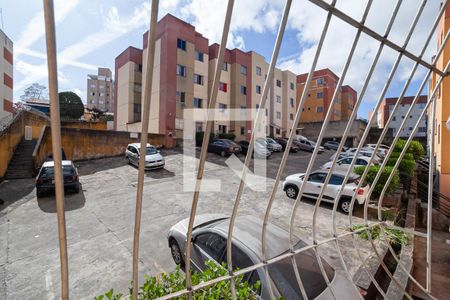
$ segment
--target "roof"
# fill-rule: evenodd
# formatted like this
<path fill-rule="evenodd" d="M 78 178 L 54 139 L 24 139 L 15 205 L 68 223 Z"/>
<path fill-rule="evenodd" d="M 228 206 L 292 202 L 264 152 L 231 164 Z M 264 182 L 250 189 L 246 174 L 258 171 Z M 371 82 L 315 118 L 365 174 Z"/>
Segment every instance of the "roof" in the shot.
<path fill-rule="evenodd" d="M 252 216 L 244 216 L 236 218 L 233 234 L 233 239 L 238 241 L 244 245 L 260 259 L 262 260 L 261 241 L 262 228 L 263 222 L 260 220 Z M 267 254 L 269 258 L 275 257 L 289 249 L 289 233 L 283 229 L 275 225 L 269 223 L 267 227 Z M 227 236 L 229 224 L 229 219 L 222 222 L 218 222 L 213 228 L 221 232 Z"/>
<path fill-rule="evenodd" d="M 43 167 L 54 167 L 54 161 L 46 161 L 45 163 L 44 161 Z M 68 160 L 62 160 L 62 165 L 64 166 L 68 166 L 72 165 L 72 161 Z"/>

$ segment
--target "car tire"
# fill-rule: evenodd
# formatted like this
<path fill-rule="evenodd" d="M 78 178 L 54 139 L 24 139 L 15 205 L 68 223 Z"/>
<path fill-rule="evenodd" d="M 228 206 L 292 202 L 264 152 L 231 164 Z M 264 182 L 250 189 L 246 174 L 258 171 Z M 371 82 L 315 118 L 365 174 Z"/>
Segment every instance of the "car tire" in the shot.
<path fill-rule="evenodd" d="M 38 189 L 36 191 L 36 196 L 37 198 L 41 198 L 43 193 L 43 192 Z"/>
<path fill-rule="evenodd" d="M 80 184 L 78 184 L 74 189 L 74 193 L 78 194 L 80 191 Z"/>
<path fill-rule="evenodd" d="M 292 185 L 288 185 L 285 189 L 285 192 L 288 197 L 292 199 L 296 199 L 298 194 L 298 188 L 296 186 Z"/>
<path fill-rule="evenodd" d="M 176 265 L 178 265 L 182 268 L 184 268 L 184 264 L 185 264 L 182 256 L 180 248 L 177 242 L 173 239 L 171 239 L 169 244 L 172 257 Z"/>
<path fill-rule="evenodd" d="M 347 197 L 345 198 L 341 198 L 340 202 L 339 203 L 339 209 L 343 212 L 347 214 L 349 214 L 350 210 L 351 198 L 347 198 Z"/>
<path fill-rule="evenodd" d="M 223 149 L 220 153 L 221 156 L 224 157 L 226 156 L 226 154 L 224 150 Z"/>

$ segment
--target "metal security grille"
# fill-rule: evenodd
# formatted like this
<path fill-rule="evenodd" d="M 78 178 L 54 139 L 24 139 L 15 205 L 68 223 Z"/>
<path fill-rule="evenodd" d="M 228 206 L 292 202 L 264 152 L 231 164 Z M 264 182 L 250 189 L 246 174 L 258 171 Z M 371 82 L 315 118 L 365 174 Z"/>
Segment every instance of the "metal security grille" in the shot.
<path fill-rule="evenodd" d="M 381 212 L 384 194 L 395 172 L 391 173 L 378 201 L 378 220 L 368 222 L 368 200 L 364 205 L 364 217 L 365 227 L 341 234 L 337 234 L 336 221 L 336 212 L 339 201 L 334 202 L 332 214 L 332 237 L 324 240 L 317 239 L 317 214 L 324 193 L 364 96 L 384 48 L 389 48 L 397 52 L 397 57 L 375 105 L 374 112 L 379 108 L 398 70 L 400 60 L 406 58 L 413 62 L 413 66 L 371 157 L 370 162 L 374 160 L 378 148 L 386 135 L 390 123 L 413 79 L 419 66 L 424 67 L 427 71 L 410 107 L 395 136 L 393 145 L 397 142 L 413 107 L 417 102 L 431 75 L 436 74 L 437 82 L 430 94 L 426 106 L 418 119 L 394 168 L 395 171 L 418 129 L 420 121 L 430 107 L 433 118 L 436 110 L 435 97 L 443 78 L 447 75 L 449 64 L 442 70 L 438 69 L 435 64 L 447 43 L 449 33 L 447 32 L 433 61 L 429 63 L 422 58 L 429 45 L 449 1 L 444 1 L 429 31 L 420 53 L 416 55 L 406 49 L 419 21 L 427 1 L 422 0 L 417 7 L 417 11 L 402 45 L 393 42 L 389 35 L 403 1 L 397 0 L 383 35 L 364 25 L 373 1 L 368 0 L 361 20 L 356 20 L 336 7 L 336 1 L 308 0 L 325 11 L 327 15 L 294 120 L 270 196 L 263 221 L 263 229 L 261 233 L 263 262 L 234 272 L 232 261 L 232 239 L 234 226 L 245 184 L 244 182 L 251 159 L 254 142 L 254 130 L 252 136 L 231 214 L 228 233 L 227 246 L 228 275 L 193 286 L 190 273 L 191 242 L 186 244 L 186 289 L 163 297 L 167 299 L 182 296 L 192 297 L 193 292 L 224 280 L 230 280 L 234 300 L 237 298 L 233 280 L 238 276 L 262 267 L 269 274 L 268 266 L 286 258 L 291 259 L 296 275 L 296 279 L 304 299 L 308 298 L 296 264 L 295 255 L 311 249 L 315 254 L 323 277 L 335 299 L 336 297 L 318 253 L 318 246 L 329 243 L 334 246 L 348 280 L 352 282 L 352 278 L 342 254 L 340 241 L 349 235 L 363 267 L 367 268 L 356 242 L 355 235 L 366 231 L 373 250 L 382 268 L 406 298 L 412 299 L 396 277 L 389 271 L 372 239 L 370 228 L 379 226 L 382 240 L 386 241 L 386 228 L 392 225 L 382 220 Z M 330 104 L 331 108 L 338 100 L 338 92 L 345 79 L 356 48 L 363 33 L 379 43 L 378 49 L 367 74 L 333 161 L 315 205 L 312 221 L 312 245 L 299 249 L 294 249 L 294 222 L 296 218 L 300 200 L 304 192 L 304 185 L 301 186 L 291 211 L 290 220 L 290 251 L 269 259 L 266 252 L 267 244 L 267 235 L 266 230 L 272 207 L 286 163 L 296 130 L 319 57 L 333 18 L 337 18 L 356 29 L 356 33 Z M 63 184 L 61 170 L 61 143 L 58 98 L 56 46 L 53 0 L 44 0 L 45 22 L 51 108 L 51 118 L 53 149 L 55 163 L 56 197 L 59 235 L 62 299 L 68 299 L 68 265 L 64 205 Z M 187 237 L 187 241 L 191 240 L 203 176 L 208 143 L 213 123 L 220 78 L 234 5 L 234 0 L 229 0 L 227 5 L 224 26 L 209 99 L 209 114 L 200 155 L 199 165 L 192 202 Z M 141 147 L 144 148 L 147 142 L 150 103 L 158 10 L 159 0 L 152 0 L 152 6 L 148 40 L 146 79 L 144 86 L 144 104 L 142 124 Z M 434 150 L 432 142 L 429 151 L 429 165 L 427 234 L 406 231 L 427 239 L 426 268 L 426 283 L 424 287 L 405 270 L 403 264 L 398 264 L 408 275 L 411 282 L 432 298 L 431 287 L 431 219 L 433 192 L 433 176 Z M 254 123 L 254 129 L 263 117 L 267 96 L 273 80 L 274 71 L 293 0 L 286 0 L 274 47 L 268 72 L 259 102 L 259 110 Z M 133 267 L 133 294 L 137 295 L 138 287 L 138 270 L 139 242 L 142 206 L 144 167 L 145 156 L 141 156 L 139 166 L 134 234 Z M 373 114 L 359 144 L 343 183 L 347 183 L 352 169 L 369 133 L 370 125 L 374 122 L 375 114 Z M 332 110 L 329 108 L 316 143 L 320 145 L 332 116 Z M 370 197 L 393 150 L 391 146 L 369 191 Z M 367 167 L 351 200 L 348 222 L 352 225 L 352 210 L 357 192 L 369 172 Z M 319 148 L 315 147 L 305 174 L 307 179 L 312 170 L 314 161 L 318 154 Z M 375 287 L 384 298 L 388 297 L 372 274 L 366 270 Z M 399 258 L 387 241 L 389 251 L 398 263 Z M 435 135 L 435 123 L 431 121 L 431 136 Z M 357 286 L 353 284 L 355 291 L 359 294 Z M 268 286 L 273 298 L 272 286 Z M 342 189 L 338 195 L 337 200 L 341 197 Z"/>

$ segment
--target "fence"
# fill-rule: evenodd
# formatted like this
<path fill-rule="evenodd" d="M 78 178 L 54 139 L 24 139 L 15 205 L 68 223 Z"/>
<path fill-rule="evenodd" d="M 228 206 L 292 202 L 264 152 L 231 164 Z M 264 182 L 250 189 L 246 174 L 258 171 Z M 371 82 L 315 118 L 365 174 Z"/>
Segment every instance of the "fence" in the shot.
<path fill-rule="evenodd" d="M 382 51 L 385 47 L 395 51 L 397 55 L 383 89 L 375 105 L 375 112 L 379 107 L 390 86 L 402 59 L 408 59 L 414 64 L 384 129 L 381 134 L 370 161 L 374 160 L 375 155 L 388 130 L 389 125 L 413 79 L 419 66 L 425 68 L 427 72 L 413 101 L 415 105 L 432 73 L 438 78 L 430 93 L 427 104 L 398 160 L 401 161 L 419 125 L 420 120 L 433 103 L 431 115 L 435 115 L 436 92 L 448 71 L 448 62 L 443 70 L 437 68 L 435 64 L 442 54 L 448 39 L 448 32 L 446 32 L 433 63 L 425 62 L 423 56 L 447 6 L 448 0 L 443 3 L 418 56 L 406 49 L 422 13 L 427 0 L 420 2 L 403 44 L 399 45 L 390 39 L 390 34 L 402 2 L 397 0 L 384 33 L 380 34 L 365 25 L 373 0 L 368 1 L 361 20 L 358 21 L 336 7 L 336 1 L 308 0 L 326 12 L 327 16 L 296 113 L 287 144 L 266 209 L 261 236 L 263 261 L 238 271 L 233 270 L 232 253 L 232 241 L 234 225 L 238 211 L 254 143 L 253 135 L 256 130 L 252 130 L 252 137 L 245 160 L 238 191 L 234 203 L 228 229 L 227 250 L 228 274 L 193 286 L 191 275 L 191 242 L 193 229 L 204 171 L 206 154 L 214 115 L 210 114 L 206 129 L 200 155 L 200 159 L 187 232 L 186 255 L 186 288 L 163 297 L 164 299 L 182 296 L 192 297 L 195 291 L 225 280 L 230 280 L 233 299 L 236 299 L 235 282 L 236 277 L 260 268 L 264 269 L 269 283 L 269 266 L 283 259 L 291 259 L 296 276 L 296 280 L 304 299 L 308 299 L 304 289 L 305 283 L 300 275 L 294 257 L 300 253 L 312 250 L 315 254 L 322 274 L 332 296 L 336 299 L 337 289 L 331 285 L 318 254 L 318 246 L 328 243 L 334 244 L 348 281 L 353 281 L 341 252 L 340 241 L 349 236 L 362 261 L 355 236 L 363 231 L 367 235 L 380 265 L 403 296 L 412 299 L 404 286 L 388 268 L 374 244 L 370 228 L 380 227 L 382 239 L 386 242 L 386 231 L 390 224 L 381 217 L 384 190 L 378 200 L 378 221 L 368 222 L 368 200 L 364 205 L 364 227 L 344 234 L 338 234 L 336 226 L 336 212 L 338 201 L 334 202 L 331 222 L 333 237 L 325 240 L 319 240 L 317 236 L 317 221 L 318 209 L 339 155 L 336 155 L 326 177 L 315 205 L 312 223 L 312 244 L 295 250 L 293 229 L 301 197 L 304 193 L 304 185 L 301 186 L 290 215 L 290 251 L 272 258 L 267 257 L 267 226 L 276 192 L 289 154 L 289 150 L 296 130 L 312 79 L 332 18 L 337 18 L 356 29 L 356 33 L 331 102 L 330 107 L 336 103 L 339 90 L 346 77 L 349 67 L 362 34 L 367 35 L 379 43 L 377 52 L 368 71 L 360 93 L 341 139 L 337 152 L 341 152 L 346 141 L 357 112 L 379 60 Z M 68 266 L 64 208 L 64 196 L 62 192 L 62 176 L 60 171 L 61 149 L 61 139 L 59 113 L 57 97 L 56 46 L 53 1 L 44 0 L 51 107 L 51 117 L 53 149 L 55 164 L 56 195 L 60 248 L 62 299 L 68 299 Z M 146 67 L 147 73 L 144 89 L 144 103 L 141 142 L 142 147 L 146 144 L 155 49 L 156 27 L 159 1 L 153 0 L 152 5 Z M 293 0 L 287 0 L 283 12 L 276 39 L 268 73 L 262 92 L 259 104 L 260 109 L 253 126 L 257 126 L 263 115 L 270 84 L 273 79 L 273 75 L 291 6 Z M 144 157 L 141 156 L 138 179 L 133 250 L 133 294 L 138 295 L 138 264 L 144 169 Z M 215 108 L 225 48 L 227 41 L 234 4 L 234 0 L 228 0 L 223 32 L 209 101 L 209 108 Z M 403 270 L 411 281 L 432 299 L 431 288 L 431 219 L 433 188 L 433 171 L 430 167 L 428 190 L 428 219 L 427 234 L 423 235 L 427 240 L 427 274 L 425 287 L 415 280 L 407 270 Z M 344 180 L 344 184 L 348 181 L 352 167 L 369 133 L 370 127 L 374 120 L 373 115 L 363 134 L 352 162 Z M 328 111 L 317 139 L 317 144 L 321 143 L 330 122 L 332 109 Z M 367 175 L 368 167 L 363 174 L 350 203 L 349 226 L 353 225 L 352 213 L 356 192 L 361 186 Z M 387 298 L 386 293 L 371 273 L 367 272 L 375 288 L 382 297 Z M 311 174 L 313 164 L 320 147 L 316 147 L 306 171 L 305 179 Z M 412 104 L 394 139 L 393 144 L 397 141 L 413 106 Z M 369 199 L 382 173 L 378 172 L 369 191 Z M 384 169 L 393 150 L 391 146 L 380 168 Z M 430 150 L 430 165 L 433 166 L 433 144 Z M 387 248 L 397 261 L 400 260 L 392 248 Z M 435 125 L 432 121 L 430 135 L 434 137 Z M 268 284 L 268 288 L 273 299 L 273 286 Z M 354 291 L 359 294 L 358 288 L 353 284 Z M 340 198 L 342 189 L 336 198 Z M 400 269 L 405 267 L 399 263 Z M 392 180 L 392 175 L 386 185 Z M 394 170 L 399 167 L 396 163 Z M 361 261 L 365 269 L 365 262 Z"/>

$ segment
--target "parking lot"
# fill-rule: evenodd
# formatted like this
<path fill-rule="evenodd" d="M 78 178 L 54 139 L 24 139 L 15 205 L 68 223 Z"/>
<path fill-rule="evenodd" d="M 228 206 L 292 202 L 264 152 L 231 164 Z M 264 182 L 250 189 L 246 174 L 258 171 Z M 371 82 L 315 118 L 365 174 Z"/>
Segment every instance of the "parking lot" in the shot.
<path fill-rule="evenodd" d="M 70 291 L 73 299 L 89 299 L 111 288 L 126 292 L 131 279 L 132 244 L 137 178 L 137 169 L 127 164 L 123 156 L 89 161 L 76 162 L 83 190 L 78 194 L 66 195 L 66 219 L 68 242 Z M 0 299 L 54 299 L 59 297 L 59 254 L 57 232 L 55 199 L 50 195 L 36 200 L 33 179 L 6 181 L 0 184 L 0 196 L 5 202 L 0 209 Z M 178 221 L 189 216 L 193 193 L 183 191 L 183 175 L 195 177 L 195 173 L 183 174 L 183 154 L 176 150 L 162 150 L 167 162 L 165 168 L 146 172 L 145 177 L 140 249 L 140 265 L 141 281 L 144 274 L 153 275 L 174 270 L 175 266 L 171 258 L 166 238 L 167 230 Z M 221 179 L 221 191 L 201 193 L 197 213 L 219 213 L 230 214 L 240 180 L 225 163 L 226 159 L 214 154 L 208 154 L 204 179 Z M 269 191 L 259 192 L 246 188 L 242 197 L 239 215 L 251 214 L 262 219 L 282 154 L 276 152 L 268 161 L 268 170 L 266 180 Z M 293 201 L 279 187 L 272 211 L 270 221 L 288 230 Z M 311 243 L 311 223 L 315 202 L 302 201 L 296 214 L 295 233 L 306 242 Z M 332 237 L 331 224 L 332 204 L 322 204 L 319 210 L 317 224 L 318 240 Z M 302 152 L 290 154 L 284 177 L 290 174 L 304 172 L 312 153 Z M 361 266 L 349 236 L 340 242 L 346 263 L 353 274 Z M 319 251 L 337 270 L 343 270 L 333 242 L 319 247 Z M 348 216 L 337 212 L 338 232 L 344 232 L 348 225 Z M 328 161 L 333 151 L 324 151 L 315 162 L 315 168 Z M 364 257 L 373 251 L 366 243 L 358 239 L 358 246 Z"/>

